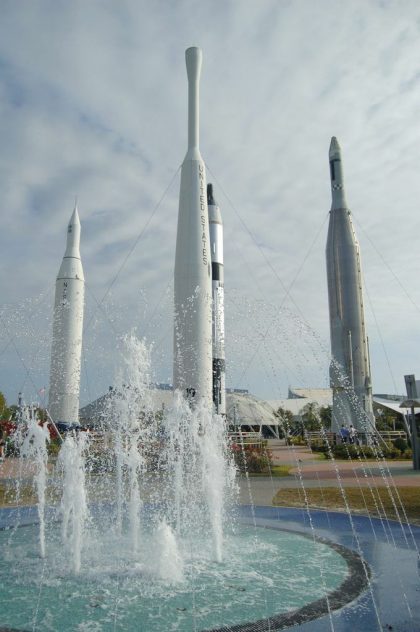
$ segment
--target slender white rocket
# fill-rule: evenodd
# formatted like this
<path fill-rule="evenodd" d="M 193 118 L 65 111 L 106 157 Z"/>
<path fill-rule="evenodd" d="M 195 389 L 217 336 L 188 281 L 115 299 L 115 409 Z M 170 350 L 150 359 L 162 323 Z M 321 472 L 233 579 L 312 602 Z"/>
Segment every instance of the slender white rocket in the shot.
<path fill-rule="evenodd" d="M 78 423 L 81 361 L 84 303 L 84 277 L 80 254 L 80 222 L 76 206 L 68 224 L 66 251 L 57 277 L 56 284 L 50 376 L 49 399 L 49 412 L 54 422 Z"/>
<path fill-rule="evenodd" d="M 226 415 L 225 370 L 225 339 L 224 316 L 224 268 L 223 245 L 223 224 L 220 209 L 213 195 L 213 186 L 209 183 L 207 187 L 207 192 L 212 268 L 212 329 L 213 351 L 213 401 L 217 414 Z"/>
<path fill-rule="evenodd" d="M 186 49 L 186 61 L 188 81 L 188 150 L 182 166 L 179 205 L 174 278 L 174 372 L 173 381 L 175 389 L 179 389 L 195 405 L 199 404 L 211 408 L 212 402 L 212 325 L 211 302 L 211 261 L 205 167 L 199 149 L 199 83 L 202 60 L 202 54 L 199 48 L 194 47 Z"/>
<path fill-rule="evenodd" d="M 330 379 L 333 392 L 333 430 L 338 431 L 342 424 L 348 425 L 352 424 L 358 430 L 371 430 L 374 423 L 371 381 L 367 338 L 365 328 L 360 252 L 350 213 L 346 201 L 340 147 L 337 140 L 334 136 L 330 143 L 329 155 L 332 201 L 326 250 L 332 363 L 330 369 Z"/>

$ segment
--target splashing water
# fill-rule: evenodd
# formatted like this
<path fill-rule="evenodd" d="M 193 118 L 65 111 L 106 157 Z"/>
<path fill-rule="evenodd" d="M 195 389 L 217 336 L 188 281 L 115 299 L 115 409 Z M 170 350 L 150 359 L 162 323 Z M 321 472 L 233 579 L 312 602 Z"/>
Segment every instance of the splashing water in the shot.
<path fill-rule="evenodd" d="M 207 537 L 210 523 L 213 557 L 217 562 L 221 562 L 223 555 L 223 534 L 224 524 L 227 518 L 227 508 L 234 498 L 236 492 L 235 469 L 227 449 L 225 420 L 220 416 L 211 414 L 202 407 L 192 410 L 178 392 L 175 397 L 173 410 L 164 418 L 164 426 L 167 437 L 166 458 L 168 474 L 173 473 L 174 484 L 172 501 L 168 508 L 168 515 L 176 526 L 176 532 L 180 537 L 188 535 Z"/>
<path fill-rule="evenodd" d="M 79 573 L 81 569 L 83 543 L 88 515 L 85 480 L 85 462 L 84 453 L 87 447 L 87 438 L 85 432 L 78 435 L 73 434 L 66 436 L 59 455 L 59 463 L 63 471 L 63 493 L 61 505 L 62 523 L 62 538 L 63 544 L 69 552 L 74 572 Z"/>
<path fill-rule="evenodd" d="M 163 580 L 171 583 L 182 581 L 184 577 L 183 568 L 183 561 L 177 544 L 176 537 L 171 527 L 167 523 L 164 518 L 159 524 L 156 532 L 160 545 L 160 556 L 158 564 L 158 576 Z"/>
<path fill-rule="evenodd" d="M 243 575 L 254 584 L 262 584 L 260 617 L 268 616 L 270 612 L 266 604 L 269 585 L 275 583 L 273 571 L 262 574 L 259 561 L 250 575 L 250 558 L 241 556 L 244 547 L 257 557 L 257 550 L 261 549 L 261 561 L 271 557 L 281 561 L 288 547 L 266 551 L 265 537 L 272 538 L 268 532 L 260 539 L 256 524 L 246 537 L 246 544 L 236 544 L 229 531 L 232 501 L 236 500 L 235 470 L 227 446 L 225 420 L 202 408 L 192 409 L 179 393 L 175 393 L 172 407 L 157 414 L 152 409 L 151 350 L 132 333 L 121 341 L 123 362 L 118 371 L 101 434 L 106 448 L 102 463 L 108 465 L 86 474 L 96 437 L 84 433 L 66 435 L 58 462 L 63 474 L 63 495 L 61 504 L 62 532 L 53 525 L 46 529 L 47 545 L 45 572 L 32 583 L 39 587 L 39 595 L 47 602 L 50 585 L 64 583 L 75 604 L 73 611 L 79 613 L 84 625 L 89 625 L 83 608 L 92 608 L 105 627 L 129 617 L 132 604 L 150 599 L 154 619 L 145 619 L 145 629 L 168 630 L 175 615 L 178 619 L 178 629 L 197 629 L 196 618 L 210 615 L 218 601 L 221 581 L 226 592 L 244 593 L 241 610 L 249 603 L 249 594 L 235 575 L 239 562 L 244 565 Z M 303 579 L 295 578 L 296 551 L 288 574 L 299 587 L 308 582 L 308 559 L 312 560 L 319 598 L 329 591 L 331 563 L 328 553 L 325 557 L 313 536 L 313 551 L 305 556 Z M 213 599 L 197 605 L 209 592 L 201 583 L 204 571 L 215 582 Z M 51 614 L 41 600 L 42 606 L 33 618 L 33 626 L 46 623 Z M 174 601 L 164 623 L 160 620 L 160 611 L 170 591 Z M 252 602 L 249 613 L 240 620 L 249 621 L 257 615 Z M 315 535 L 310 512 L 307 505 L 310 532 Z M 228 622 L 226 606 L 218 621 Z M 88 604 L 83 601 L 87 586 L 90 590 Z M 200 629 L 214 624 L 203 620 Z M 235 545 L 239 549 L 237 558 L 232 556 Z M 357 535 L 355 525 L 350 525 L 353 537 Z M 302 474 L 298 465 L 300 483 L 304 489 Z M 64 542 L 67 555 L 61 557 Z M 88 503 L 96 503 L 89 513 Z M 156 601 L 162 603 L 157 614 Z M 64 599 L 64 589 L 57 593 Z M 27 445 L 32 447 L 28 432 Z M 278 600 L 277 588 L 274 601 Z"/>
<path fill-rule="evenodd" d="M 116 373 L 115 387 L 111 392 L 100 438 L 106 448 L 106 455 L 102 449 L 101 457 L 109 466 L 86 477 L 86 470 L 99 433 L 69 433 L 64 440 L 58 459 L 58 470 L 62 472 L 62 496 L 60 509 L 62 542 L 67 552 L 72 572 L 78 574 L 87 570 L 85 566 L 102 568 L 105 547 L 114 553 L 116 566 L 137 564 L 143 571 L 172 582 L 182 581 L 186 559 L 205 550 L 208 557 L 218 563 L 223 561 L 224 532 L 230 521 L 230 507 L 237 495 L 236 470 L 227 445 L 227 430 L 225 420 L 202 407 L 192 410 L 179 393 L 175 393 L 172 408 L 156 413 L 152 407 L 151 349 L 131 332 L 120 341 L 122 362 Z M 99 522 L 89 513 L 88 503 L 106 502 L 95 509 L 96 516 L 101 515 Z M 105 523 L 110 525 L 105 543 L 99 533 Z M 150 540 L 150 536 L 155 543 L 150 550 Z M 126 551 L 120 560 L 120 550 Z M 86 556 L 89 547 L 89 562 Z"/>
<path fill-rule="evenodd" d="M 21 453 L 23 457 L 32 460 L 35 465 L 34 485 L 37 496 L 37 508 L 39 520 L 39 538 L 40 554 L 43 559 L 46 553 L 45 534 L 45 501 L 47 480 L 48 452 L 49 432 L 46 424 L 42 425 L 37 417 L 36 410 L 32 407 L 24 409 L 22 422 L 27 426 L 27 432 L 23 439 Z"/>

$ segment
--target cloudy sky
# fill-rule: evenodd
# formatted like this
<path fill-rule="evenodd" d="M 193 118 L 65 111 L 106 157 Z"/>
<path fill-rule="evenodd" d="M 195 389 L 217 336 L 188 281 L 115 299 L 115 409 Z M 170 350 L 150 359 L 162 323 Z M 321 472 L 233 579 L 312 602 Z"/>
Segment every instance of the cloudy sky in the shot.
<path fill-rule="evenodd" d="M 155 380 L 171 381 L 173 269 L 180 166 L 185 155 L 187 90 L 184 49 L 195 44 L 203 49 L 201 92 L 201 150 L 224 217 L 228 386 L 248 388 L 260 397 L 285 397 L 288 386 L 327 386 L 329 340 L 325 253 L 330 197 L 328 150 L 331 136 L 336 134 L 342 146 L 347 194 L 362 252 L 374 393 L 404 392 L 404 373 L 420 373 L 420 250 L 418 245 L 420 192 L 420 4 L 409 0 L 230 0 L 197 1 L 101 0 L 0 0 L 0 205 L 1 213 L 0 248 L 0 388 L 12 404 L 21 389 L 29 401 L 48 383 L 52 306 L 55 279 L 65 247 L 66 227 L 77 196 L 82 226 L 82 258 L 87 282 L 82 387 L 82 404 L 108 389 L 119 362 L 119 338 L 133 328 L 152 345 Z"/>

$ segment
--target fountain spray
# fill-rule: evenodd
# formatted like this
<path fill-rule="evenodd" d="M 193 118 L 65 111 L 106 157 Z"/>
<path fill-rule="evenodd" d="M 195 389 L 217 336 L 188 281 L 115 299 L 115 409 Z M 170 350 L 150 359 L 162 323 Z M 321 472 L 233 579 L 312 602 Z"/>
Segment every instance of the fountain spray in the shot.
<path fill-rule="evenodd" d="M 39 534 L 40 556 L 44 559 L 46 554 L 45 533 L 45 512 L 48 465 L 48 445 L 50 438 L 47 424 L 42 424 L 38 418 L 35 405 L 21 408 L 22 417 L 21 422 L 27 429 L 21 448 L 21 456 L 33 462 L 35 467 L 34 486 L 37 496 L 37 509 L 39 521 Z"/>

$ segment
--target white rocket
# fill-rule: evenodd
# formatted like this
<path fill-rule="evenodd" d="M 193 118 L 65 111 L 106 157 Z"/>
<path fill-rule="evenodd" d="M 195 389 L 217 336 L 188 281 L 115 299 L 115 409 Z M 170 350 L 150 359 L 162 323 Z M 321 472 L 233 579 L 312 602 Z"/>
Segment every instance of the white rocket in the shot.
<path fill-rule="evenodd" d="M 326 250 L 332 360 L 330 368 L 330 380 L 333 391 L 333 411 L 332 420 L 333 430 L 338 431 L 342 424 L 354 426 L 358 430 L 371 430 L 374 423 L 369 353 L 365 327 L 360 252 L 350 213 L 346 203 L 340 147 L 337 140 L 334 136 L 330 145 L 329 154 L 332 200 Z"/>
<path fill-rule="evenodd" d="M 50 376 L 49 399 L 49 413 L 55 423 L 62 422 L 70 424 L 78 423 L 82 341 L 84 306 L 84 277 L 79 248 L 80 242 L 80 224 L 77 207 L 75 207 L 68 226 L 66 251 L 57 277 L 56 284 Z"/>
<path fill-rule="evenodd" d="M 224 321 L 224 270 L 223 247 L 223 224 L 220 209 L 213 195 L 213 186 L 209 183 L 207 187 L 207 200 L 208 204 L 210 239 L 212 267 L 212 329 L 213 351 L 213 401 L 217 414 L 226 415 L 225 370 L 225 344 Z"/>
<path fill-rule="evenodd" d="M 188 81 L 188 150 L 182 166 L 179 205 L 174 280 L 174 387 L 182 391 L 190 400 L 193 405 L 202 403 L 210 409 L 212 405 L 212 318 L 211 295 L 211 260 L 205 166 L 199 150 L 199 82 L 202 60 L 202 54 L 199 48 L 193 47 L 186 50 L 186 61 Z"/>

